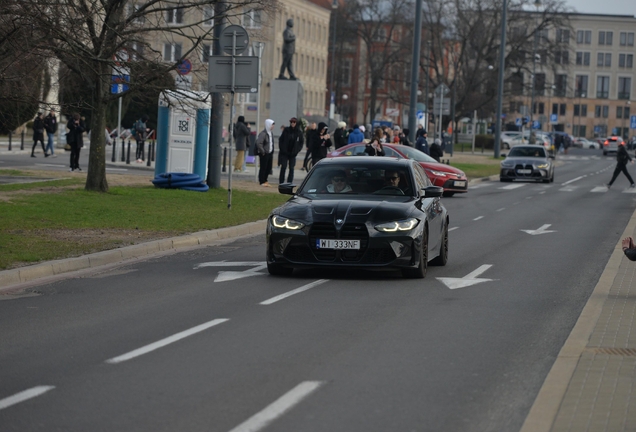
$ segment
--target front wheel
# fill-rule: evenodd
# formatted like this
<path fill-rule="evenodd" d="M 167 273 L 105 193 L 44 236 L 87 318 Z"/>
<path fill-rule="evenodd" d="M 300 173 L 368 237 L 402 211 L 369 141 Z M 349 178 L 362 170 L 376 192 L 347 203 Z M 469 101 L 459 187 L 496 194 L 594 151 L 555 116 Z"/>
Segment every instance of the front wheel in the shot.
<path fill-rule="evenodd" d="M 293 268 L 282 267 L 282 266 L 276 264 L 272 264 L 268 263 L 267 266 L 268 271 L 270 275 L 279 276 L 288 276 L 292 274 L 293 272 Z"/>
<path fill-rule="evenodd" d="M 439 254 L 436 258 L 431 261 L 431 265 L 438 266 L 446 266 L 448 259 L 448 226 L 449 225 L 445 224 L 442 236 Z"/>
<path fill-rule="evenodd" d="M 446 191 L 444 192 L 443 193 L 443 197 L 453 197 L 455 193 L 454 192 L 450 192 Z"/>
<path fill-rule="evenodd" d="M 425 228 L 422 237 L 422 241 L 421 250 L 419 258 L 419 263 L 417 268 L 413 269 L 414 268 L 403 269 L 402 273 L 405 278 L 410 278 L 421 279 L 425 278 L 427 273 L 428 259 L 428 234 Z"/>

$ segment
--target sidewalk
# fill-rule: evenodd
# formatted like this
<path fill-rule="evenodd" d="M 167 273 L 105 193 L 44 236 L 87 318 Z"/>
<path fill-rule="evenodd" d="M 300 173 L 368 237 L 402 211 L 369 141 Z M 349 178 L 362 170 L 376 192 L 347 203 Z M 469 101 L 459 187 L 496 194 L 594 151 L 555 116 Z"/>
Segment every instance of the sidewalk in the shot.
<path fill-rule="evenodd" d="M 544 383 L 520 432 L 557 432 L 636 431 L 636 264 L 625 257 L 619 240 L 595 288 L 570 335 L 561 350 Z M 635 211 L 621 237 L 636 236 L 636 215 Z"/>

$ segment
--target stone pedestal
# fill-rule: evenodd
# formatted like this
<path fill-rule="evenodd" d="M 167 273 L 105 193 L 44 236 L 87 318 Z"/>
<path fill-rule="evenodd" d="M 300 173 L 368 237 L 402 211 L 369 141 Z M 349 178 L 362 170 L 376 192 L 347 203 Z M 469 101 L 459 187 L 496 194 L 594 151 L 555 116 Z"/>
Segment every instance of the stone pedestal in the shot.
<path fill-rule="evenodd" d="M 301 81 L 295 80 L 273 79 L 271 83 L 270 102 L 270 118 L 275 121 L 275 126 L 273 132 L 275 137 L 281 136 L 280 125 L 289 126 L 289 120 L 293 117 L 300 119 L 303 113 L 304 106 L 303 102 L 304 92 Z"/>

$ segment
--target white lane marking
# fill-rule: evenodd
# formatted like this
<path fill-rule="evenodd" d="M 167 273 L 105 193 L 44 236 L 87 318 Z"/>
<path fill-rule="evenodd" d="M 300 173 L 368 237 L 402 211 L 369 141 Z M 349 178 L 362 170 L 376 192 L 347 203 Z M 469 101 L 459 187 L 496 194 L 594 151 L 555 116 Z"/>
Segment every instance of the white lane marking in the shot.
<path fill-rule="evenodd" d="M 525 232 L 531 235 L 537 235 L 556 232 L 557 231 L 551 230 L 546 230 L 552 225 L 550 224 L 547 224 L 543 225 L 539 228 L 535 230 L 524 230 L 522 229 L 521 231 Z"/>
<path fill-rule="evenodd" d="M 526 197 L 526 199 L 532 199 L 533 197 L 534 196 L 530 196 Z"/>
<path fill-rule="evenodd" d="M 604 193 L 608 191 L 608 188 L 605 186 L 596 186 L 598 187 L 594 187 L 590 192 L 597 193 Z"/>
<path fill-rule="evenodd" d="M 636 188 L 627 188 L 629 189 L 625 189 L 621 192 L 624 193 L 636 193 Z"/>
<path fill-rule="evenodd" d="M 209 267 L 226 267 L 243 266 L 241 267 L 250 266 L 259 266 L 266 263 L 263 261 L 252 261 L 234 262 L 218 261 L 213 262 L 209 262 L 197 264 L 194 268 L 195 270 L 200 268 Z"/>
<path fill-rule="evenodd" d="M 288 292 L 271 298 L 260 303 L 262 305 L 269 305 L 284 299 L 288 297 L 302 292 L 310 289 L 317 286 L 329 281 L 330 280 L 324 279 L 318 280 Z"/>
<path fill-rule="evenodd" d="M 232 429 L 230 432 L 256 432 L 264 428 L 279 417 L 296 405 L 325 383 L 322 381 L 306 381 L 301 383 L 268 406 L 244 422 Z"/>
<path fill-rule="evenodd" d="M 267 263 L 263 263 L 259 265 L 247 270 L 243 271 L 220 271 L 214 281 L 215 282 L 221 282 L 234 280 L 259 275 L 263 275 L 264 273 L 259 271 L 267 267 Z"/>
<path fill-rule="evenodd" d="M 499 212 L 505 210 L 505 208 L 501 208 L 495 211 Z"/>
<path fill-rule="evenodd" d="M 459 228 L 460 227 L 453 227 L 448 229 L 449 233 L 451 231 L 453 231 Z"/>
<path fill-rule="evenodd" d="M 66 165 L 62 164 L 55 164 L 41 163 L 37 163 L 34 165 L 42 166 L 59 167 L 66 167 Z"/>
<path fill-rule="evenodd" d="M 0 410 L 7 408 L 11 406 L 27 400 L 41 395 L 55 388 L 54 386 L 37 386 L 0 400 Z"/>
<path fill-rule="evenodd" d="M 107 166 L 106 171 L 111 171 L 124 172 L 128 171 L 128 169 L 114 168 L 108 168 Z"/>
<path fill-rule="evenodd" d="M 127 353 L 105 361 L 106 363 L 115 364 L 120 363 L 145 354 L 168 345 L 217 325 L 221 324 L 229 320 L 227 319 L 216 319 L 194 327 L 158 341 Z"/>
<path fill-rule="evenodd" d="M 482 265 L 472 272 L 462 278 L 436 278 L 440 281 L 446 285 L 450 289 L 455 289 L 462 288 L 488 281 L 492 281 L 493 279 L 478 278 L 478 276 L 485 272 L 487 270 L 493 266 L 491 265 Z"/>
<path fill-rule="evenodd" d="M 547 191 L 543 191 L 539 192 L 539 194 L 545 194 L 546 192 Z"/>
<path fill-rule="evenodd" d="M 580 180 L 588 176 L 586 175 L 582 175 L 584 176 L 580 176 L 565 182 L 561 184 L 561 186 L 565 186 L 569 185 L 569 184 Z"/>
<path fill-rule="evenodd" d="M 492 183 L 483 182 L 472 186 L 471 185 L 471 189 L 477 189 L 486 187 L 491 186 L 494 184 Z"/>
<path fill-rule="evenodd" d="M 577 190 L 577 186 L 565 186 L 567 187 L 560 188 L 559 191 L 566 192 L 572 192 Z"/>
<path fill-rule="evenodd" d="M 485 216 L 479 216 L 475 218 L 472 220 L 477 221 L 483 218 Z"/>
<path fill-rule="evenodd" d="M 510 184 L 512 185 L 503 186 L 505 187 L 501 187 L 498 189 L 511 190 L 519 188 L 526 186 L 526 184 Z"/>

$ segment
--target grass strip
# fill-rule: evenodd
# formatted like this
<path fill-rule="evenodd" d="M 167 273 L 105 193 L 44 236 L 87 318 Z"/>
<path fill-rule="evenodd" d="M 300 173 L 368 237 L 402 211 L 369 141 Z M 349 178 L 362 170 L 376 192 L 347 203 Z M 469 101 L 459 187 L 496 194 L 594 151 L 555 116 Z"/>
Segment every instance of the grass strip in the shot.
<path fill-rule="evenodd" d="M 469 180 L 477 178 L 486 177 L 493 175 L 499 174 L 500 170 L 500 166 L 498 165 L 475 164 L 469 163 L 452 163 L 451 165 L 456 168 L 460 169 L 464 171 Z"/>

